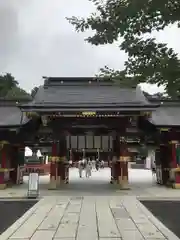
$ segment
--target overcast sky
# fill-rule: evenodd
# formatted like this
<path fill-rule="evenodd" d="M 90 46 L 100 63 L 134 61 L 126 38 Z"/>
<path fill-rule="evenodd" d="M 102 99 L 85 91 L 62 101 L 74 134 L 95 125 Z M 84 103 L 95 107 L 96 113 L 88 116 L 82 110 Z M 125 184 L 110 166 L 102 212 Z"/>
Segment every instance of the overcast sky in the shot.
<path fill-rule="evenodd" d="M 117 44 L 96 47 L 84 42 L 84 38 L 88 34 L 76 33 L 71 25 L 66 21 L 65 17 L 74 15 L 77 16 L 86 16 L 95 9 L 92 4 L 86 0 L 0 0 L 0 73 L 11 72 L 20 83 L 21 87 L 30 90 L 35 86 L 43 84 L 42 76 L 94 76 L 98 71 L 100 67 L 107 65 L 116 69 L 123 69 L 124 62 L 127 58 L 124 52 L 119 51 Z M 179 42 L 180 36 L 180 32 L 175 27 L 171 27 L 162 32 L 155 35 L 159 41 L 167 42 L 169 46 L 174 47 L 177 52 L 180 53 L 180 46 Z M 156 86 L 150 87 L 144 86 L 145 89 L 152 93 L 158 91 Z"/>

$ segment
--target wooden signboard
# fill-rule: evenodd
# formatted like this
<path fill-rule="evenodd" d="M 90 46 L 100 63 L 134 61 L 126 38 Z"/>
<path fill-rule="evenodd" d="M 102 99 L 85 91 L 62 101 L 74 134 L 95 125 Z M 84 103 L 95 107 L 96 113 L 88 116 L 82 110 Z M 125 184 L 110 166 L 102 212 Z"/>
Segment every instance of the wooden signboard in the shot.
<path fill-rule="evenodd" d="M 39 195 L 39 174 L 34 172 L 35 173 L 31 173 L 29 174 L 28 189 L 28 198 L 37 198 Z"/>

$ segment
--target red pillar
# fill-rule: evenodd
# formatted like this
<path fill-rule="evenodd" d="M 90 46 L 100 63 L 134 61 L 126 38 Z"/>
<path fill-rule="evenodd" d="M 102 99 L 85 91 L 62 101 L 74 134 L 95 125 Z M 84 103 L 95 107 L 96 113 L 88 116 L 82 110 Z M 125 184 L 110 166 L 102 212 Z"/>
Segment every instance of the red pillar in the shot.
<path fill-rule="evenodd" d="M 177 167 L 176 152 L 176 146 L 177 142 L 173 141 L 171 143 L 171 149 L 172 153 L 171 151 L 172 155 L 171 160 L 171 164 L 172 168 L 176 168 Z"/>
<path fill-rule="evenodd" d="M 174 178 L 175 181 L 173 185 L 174 188 L 178 188 L 179 190 L 180 186 L 180 168 L 178 164 L 176 153 L 177 150 L 176 150 L 178 142 L 179 141 L 171 141 L 171 171 L 174 172 L 174 176 L 175 180 Z"/>
<path fill-rule="evenodd" d="M 52 156 L 57 156 L 57 143 L 52 143 Z"/>
<path fill-rule="evenodd" d="M 7 151 L 6 153 L 7 149 L 6 150 L 5 145 L 3 145 L 0 153 L 1 155 L 1 163 L 0 178 L 0 189 L 2 189 L 6 188 L 5 176 L 5 172 L 4 169 L 5 169 L 7 164 L 6 161 L 7 155 Z"/>
<path fill-rule="evenodd" d="M 1 151 L 1 168 L 6 168 L 6 158 L 7 156 L 5 147 L 4 145 Z"/>

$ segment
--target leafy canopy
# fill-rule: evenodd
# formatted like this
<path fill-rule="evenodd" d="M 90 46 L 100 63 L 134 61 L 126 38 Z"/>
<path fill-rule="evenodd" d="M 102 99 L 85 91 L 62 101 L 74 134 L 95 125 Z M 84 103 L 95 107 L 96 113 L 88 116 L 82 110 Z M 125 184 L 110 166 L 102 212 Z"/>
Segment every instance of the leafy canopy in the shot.
<path fill-rule="evenodd" d="M 6 75 L 0 75 L 0 98 L 11 99 L 19 100 L 24 99 L 31 99 L 30 95 L 24 90 L 22 89 L 18 86 L 19 84 L 17 80 L 15 80 L 15 78 L 9 73 L 4 74 Z"/>
<path fill-rule="evenodd" d="M 156 83 L 158 86 L 163 85 L 167 94 L 172 97 L 180 96 L 180 61 L 177 54 L 172 48 L 168 48 L 166 44 L 161 43 L 157 43 L 155 39 L 147 36 L 154 31 L 158 31 L 163 30 L 167 25 L 175 24 L 180 27 L 180 0 L 89 0 L 95 4 L 97 11 L 93 13 L 86 19 L 74 17 L 68 18 L 69 22 L 75 26 L 76 31 L 81 31 L 83 32 L 89 29 L 94 30 L 94 34 L 85 40 L 94 45 L 107 44 L 111 44 L 115 41 L 119 41 L 119 37 L 123 37 L 123 41 L 120 45 L 120 49 L 125 51 L 128 55 L 128 59 L 125 63 L 125 69 L 122 71 L 116 71 L 107 67 L 105 69 L 101 69 L 101 75 L 115 77 L 131 85 L 144 82 L 152 84 Z"/>

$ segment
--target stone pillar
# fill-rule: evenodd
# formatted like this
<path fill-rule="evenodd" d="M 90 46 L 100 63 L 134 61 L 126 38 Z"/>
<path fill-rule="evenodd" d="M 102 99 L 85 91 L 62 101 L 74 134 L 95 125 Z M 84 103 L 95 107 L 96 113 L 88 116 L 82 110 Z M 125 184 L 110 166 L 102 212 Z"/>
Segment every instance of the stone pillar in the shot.
<path fill-rule="evenodd" d="M 50 171 L 50 180 L 49 189 L 56 189 L 57 187 L 57 177 L 58 167 L 57 160 L 58 162 L 57 151 L 57 143 L 53 142 L 55 143 L 52 143 L 52 154 L 51 158 Z"/>

